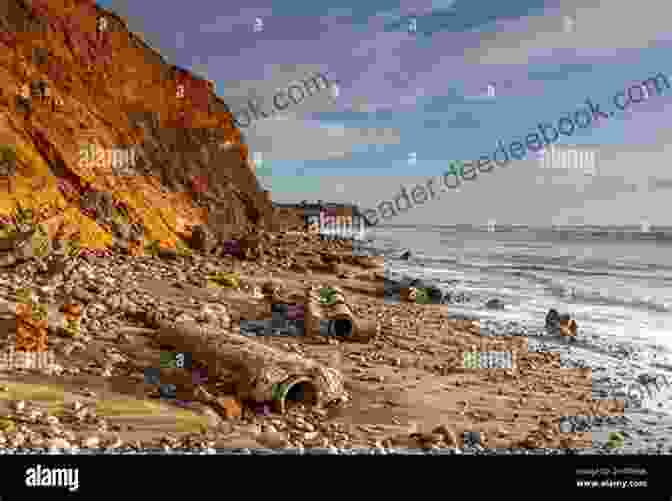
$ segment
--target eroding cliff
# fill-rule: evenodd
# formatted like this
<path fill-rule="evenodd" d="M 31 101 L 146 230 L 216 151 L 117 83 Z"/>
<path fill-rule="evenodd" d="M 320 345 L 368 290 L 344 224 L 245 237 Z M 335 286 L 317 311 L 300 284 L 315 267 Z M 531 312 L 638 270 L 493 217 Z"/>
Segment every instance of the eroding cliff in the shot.
<path fill-rule="evenodd" d="M 143 227 L 145 243 L 159 240 L 169 244 L 188 237 L 192 226 L 207 223 L 215 224 L 223 236 L 232 238 L 251 229 L 271 229 L 273 211 L 269 196 L 260 187 L 250 163 L 247 149 L 225 103 L 214 94 L 211 82 L 169 64 L 130 29 L 122 18 L 88 0 L 5 0 L 0 7 L 0 145 L 0 216 L 13 214 L 19 206 L 32 209 L 37 221 L 56 221 L 49 228 L 62 236 L 77 235 L 81 245 L 96 248 L 108 247 L 116 237 L 98 210 L 87 210 L 85 202 L 99 193 L 109 193 L 115 206 L 124 205 L 130 221 Z"/>

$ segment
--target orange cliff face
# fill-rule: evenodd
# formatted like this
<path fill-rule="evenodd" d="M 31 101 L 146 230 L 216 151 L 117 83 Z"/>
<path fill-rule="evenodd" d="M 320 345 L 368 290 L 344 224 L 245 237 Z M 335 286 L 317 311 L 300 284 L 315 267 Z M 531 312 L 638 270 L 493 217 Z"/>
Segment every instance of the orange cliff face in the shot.
<path fill-rule="evenodd" d="M 111 244 L 112 234 L 82 210 L 81 201 L 85 190 L 108 191 L 115 200 L 125 202 L 131 221 L 143 223 L 146 240 L 172 241 L 189 236 L 189 227 L 205 223 L 213 217 L 225 228 L 270 228 L 273 211 L 268 194 L 261 189 L 248 159 L 248 151 L 225 103 L 214 95 L 208 81 L 167 64 L 159 54 L 128 29 L 123 19 L 88 0 L 4 0 L 7 5 L 0 17 L 0 148 L 9 147 L 16 153 L 12 174 L 0 173 L 0 215 L 13 214 L 18 204 L 33 209 L 40 220 L 59 218 L 60 234 L 79 234 L 81 246 L 101 248 Z"/>

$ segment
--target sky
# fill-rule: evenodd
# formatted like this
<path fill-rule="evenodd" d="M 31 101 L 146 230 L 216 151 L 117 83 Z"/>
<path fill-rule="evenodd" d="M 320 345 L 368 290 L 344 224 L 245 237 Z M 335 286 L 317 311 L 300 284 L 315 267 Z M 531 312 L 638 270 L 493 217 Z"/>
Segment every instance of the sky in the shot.
<path fill-rule="evenodd" d="M 325 201 L 355 203 L 366 209 L 397 196 L 402 185 L 408 187 L 444 173 L 451 160 L 474 160 L 497 149 L 498 139 L 508 144 L 536 131 L 539 122 L 557 123 L 558 119 L 585 107 L 587 98 L 609 111 L 613 95 L 661 72 L 672 80 L 672 64 L 666 56 L 672 46 L 672 31 L 668 26 L 672 4 L 658 0 L 567 0 L 510 0 L 504 3 L 485 0 L 342 1 L 338 7 L 328 7 L 328 2 L 249 0 L 170 2 L 163 0 L 103 0 L 98 3 L 126 17 L 132 30 L 137 31 L 169 61 L 215 81 L 217 92 L 233 111 L 242 110 L 249 99 L 257 99 L 268 114 L 274 94 L 321 71 L 336 84 L 268 118 L 254 121 L 242 130 L 255 159 L 261 181 L 276 202 Z M 670 225 L 672 130 L 666 117 L 672 109 L 672 88 L 598 123 L 561 139 L 554 155 L 556 169 L 533 154 L 495 170 L 387 221 L 393 224 L 486 224 L 489 219 L 498 223 L 535 225 L 634 224 Z M 559 168 L 563 151 L 593 152 L 579 168 Z"/>

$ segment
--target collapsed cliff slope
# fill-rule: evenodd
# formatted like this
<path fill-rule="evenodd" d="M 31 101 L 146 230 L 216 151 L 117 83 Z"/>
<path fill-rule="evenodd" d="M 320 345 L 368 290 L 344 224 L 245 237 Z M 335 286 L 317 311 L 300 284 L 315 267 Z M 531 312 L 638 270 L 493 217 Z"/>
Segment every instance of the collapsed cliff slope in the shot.
<path fill-rule="evenodd" d="M 225 103 L 215 95 L 212 83 L 171 65 L 128 28 L 123 18 L 86 0 L 4 0 L 0 7 L 0 216 L 12 214 L 19 206 L 32 209 L 38 221 L 58 220 L 48 228 L 62 237 L 76 236 L 83 247 L 100 248 L 110 246 L 114 239 L 111 230 L 101 223 L 95 212 L 84 210 L 92 193 L 107 192 L 116 203 L 123 202 L 129 220 L 144 227 L 144 243 L 158 240 L 170 244 L 189 236 L 191 226 L 206 223 L 215 224 L 230 238 L 254 228 L 270 229 L 273 211 L 268 193 L 260 188 L 242 138 Z M 88 157 L 85 151 L 96 151 Z"/>

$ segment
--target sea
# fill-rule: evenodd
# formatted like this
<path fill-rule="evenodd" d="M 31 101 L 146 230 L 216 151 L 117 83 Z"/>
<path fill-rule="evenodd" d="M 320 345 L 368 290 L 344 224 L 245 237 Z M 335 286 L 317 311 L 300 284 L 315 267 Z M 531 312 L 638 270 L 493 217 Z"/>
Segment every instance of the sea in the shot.
<path fill-rule="evenodd" d="M 669 372 L 668 380 L 672 383 L 672 228 L 651 228 L 648 232 L 626 227 L 567 227 L 537 228 L 497 225 L 495 229 L 469 226 L 380 226 L 366 230 L 371 245 L 386 257 L 386 270 L 394 276 L 406 275 L 430 281 L 441 288 L 466 297 L 468 302 L 451 305 L 450 311 L 455 314 L 523 325 L 533 330 L 543 329 L 545 316 L 550 308 L 569 313 L 575 318 L 584 337 L 596 339 L 600 338 L 635 348 L 639 352 L 638 361 L 640 371 Z M 504 310 L 490 310 L 483 306 L 490 299 L 500 299 L 504 305 Z M 409 260 L 398 259 L 404 249 L 413 253 Z"/>

